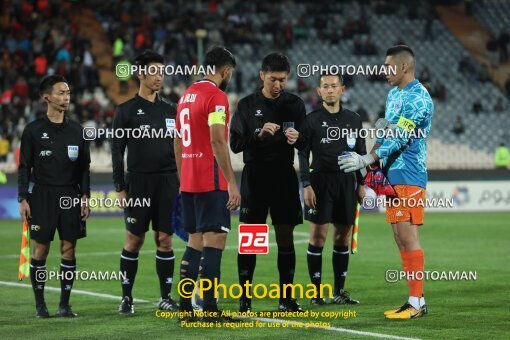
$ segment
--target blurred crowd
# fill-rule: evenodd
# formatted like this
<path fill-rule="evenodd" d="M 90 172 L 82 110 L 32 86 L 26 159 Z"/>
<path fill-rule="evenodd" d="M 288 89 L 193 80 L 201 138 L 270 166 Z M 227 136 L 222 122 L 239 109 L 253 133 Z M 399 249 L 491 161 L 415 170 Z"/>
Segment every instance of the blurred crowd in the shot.
<path fill-rule="evenodd" d="M 331 6 L 331 1 L 323 0 L 294 2 L 306 4 L 306 14 L 291 22 L 283 19 L 282 6 L 275 6 L 274 1 L 262 0 L 253 2 L 219 0 L 201 1 L 145 1 L 138 0 L 112 1 L 92 0 L 82 3 L 41 0 L 3 0 L 1 5 L 0 28 L 0 164 L 7 159 L 7 154 L 16 150 L 24 125 L 46 113 L 46 104 L 39 99 L 38 84 L 43 75 L 60 74 L 66 77 L 72 87 L 70 115 L 85 126 L 110 127 L 113 119 L 114 105 L 99 82 L 95 61 L 88 42 L 79 38 L 71 19 L 73 6 L 85 6 L 93 10 L 111 43 L 113 66 L 122 59 L 133 60 L 136 55 L 149 48 L 163 55 L 167 64 L 179 66 L 198 64 L 196 29 L 207 29 L 204 47 L 220 44 L 230 47 L 240 44 L 250 44 L 252 53 L 251 58 L 258 64 L 263 56 L 259 55 L 261 47 L 284 51 L 301 40 L 310 38 L 311 27 L 317 32 L 317 38 L 333 44 L 341 43 L 342 39 L 353 39 L 354 55 L 372 55 L 380 53 L 370 38 L 371 27 L 364 11 L 365 6 L 371 6 L 376 14 L 391 14 L 398 10 L 394 2 L 385 0 L 361 0 L 361 16 L 349 19 L 337 30 L 329 28 L 323 14 L 336 12 L 340 6 Z M 229 88 L 234 106 L 238 97 L 259 86 L 255 76 L 248 77 L 239 67 Z M 418 76 L 436 100 L 447 101 L 447 86 L 437 80 L 428 68 L 424 67 Z M 300 93 L 309 111 L 320 104 L 314 88 L 299 78 L 289 81 L 289 90 Z M 176 103 L 183 89 L 193 81 L 190 76 L 179 76 L 166 77 L 163 95 Z M 458 71 L 473 81 L 490 81 L 486 71 L 467 56 L 459 60 Z M 433 21 L 436 17 L 435 11 L 425 11 L 424 39 L 433 39 Z M 384 114 L 384 106 L 377 112 L 369 112 L 361 105 L 355 109 L 367 123 Z M 509 43 L 504 32 L 496 41 L 503 62 L 509 56 L 501 49 Z M 418 10 L 412 0 L 405 4 L 409 20 L 419 17 Z M 254 27 L 247 14 L 254 14 L 264 19 L 261 27 Z M 347 88 L 354 86 L 355 78 L 345 77 Z M 271 35 L 272 47 L 260 37 Z M 102 148 L 105 144 L 99 139 L 92 148 Z M 370 81 L 385 81 L 380 77 L 372 77 Z M 342 100 L 349 103 L 349 90 Z M 510 94 L 510 76 L 506 91 Z"/>

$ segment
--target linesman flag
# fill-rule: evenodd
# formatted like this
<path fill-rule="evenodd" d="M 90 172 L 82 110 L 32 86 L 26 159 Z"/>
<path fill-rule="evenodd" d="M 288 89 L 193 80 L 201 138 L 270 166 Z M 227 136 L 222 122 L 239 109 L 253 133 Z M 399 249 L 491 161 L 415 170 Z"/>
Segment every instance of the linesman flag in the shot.
<path fill-rule="evenodd" d="M 360 210 L 361 206 L 358 202 L 357 207 L 355 213 L 355 217 L 354 222 L 351 239 L 351 251 L 352 255 L 357 253 L 357 249 L 358 241 L 357 243 L 358 231 L 359 222 Z"/>
<path fill-rule="evenodd" d="M 27 222 L 23 222 L 21 245 L 19 268 L 18 279 L 21 280 L 24 278 L 29 278 L 30 268 L 30 242 L 29 227 Z"/>

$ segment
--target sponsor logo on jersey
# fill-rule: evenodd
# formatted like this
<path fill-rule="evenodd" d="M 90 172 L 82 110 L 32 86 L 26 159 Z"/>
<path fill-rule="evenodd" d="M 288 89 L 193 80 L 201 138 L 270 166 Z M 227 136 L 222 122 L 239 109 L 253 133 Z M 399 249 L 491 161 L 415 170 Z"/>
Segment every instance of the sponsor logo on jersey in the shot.
<path fill-rule="evenodd" d="M 142 115 L 146 113 L 142 110 L 142 109 L 138 109 L 137 114 L 138 115 Z"/>
<path fill-rule="evenodd" d="M 331 142 L 329 138 L 322 138 L 320 142 L 320 144 L 330 144 Z"/>
<path fill-rule="evenodd" d="M 194 154 L 186 153 L 182 153 L 182 158 L 201 158 L 203 155 L 203 153 L 201 152 L 197 153 L 192 153 Z"/>
<path fill-rule="evenodd" d="M 46 157 L 51 156 L 52 152 L 51 150 L 42 150 L 39 155 L 41 157 Z"/>
<path fill-rule="evenodd" d="M 49 137 L 47 133 L 45 132 L 43 133 L 41 138 L 44 139 L 49 139 Z"/>
<path fill-rule="evenodd" d="M 262 117 L 263 115 L 261 112 L 261 110 L 256 110 L 255 117 Z"/>

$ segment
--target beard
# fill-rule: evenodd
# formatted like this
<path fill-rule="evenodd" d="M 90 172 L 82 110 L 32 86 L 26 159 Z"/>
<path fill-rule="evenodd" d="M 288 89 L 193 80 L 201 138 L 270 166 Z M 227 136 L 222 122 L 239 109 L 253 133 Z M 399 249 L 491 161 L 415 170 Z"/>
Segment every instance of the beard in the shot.
<path fill-rule="evenodd" d="M 225 92 L 226 89 L 228 85 L 229 81 L 227 79 L 223 79 L 221 83 L 219 84 L 218 88 L 223 91 Z"/>

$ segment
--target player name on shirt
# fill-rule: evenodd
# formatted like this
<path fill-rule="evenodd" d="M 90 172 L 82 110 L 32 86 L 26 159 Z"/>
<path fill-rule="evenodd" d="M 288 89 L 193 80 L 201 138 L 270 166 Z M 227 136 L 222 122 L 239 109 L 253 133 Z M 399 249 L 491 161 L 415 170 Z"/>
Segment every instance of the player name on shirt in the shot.
<path fill-rule="evenodd" d="M 180 99 L 179 104 L 187 103 L 190 102 L 190 103 L 195 102 L 197 95 L 198 94 L 191 93 L 189 94 L 187 94 Z"/>

